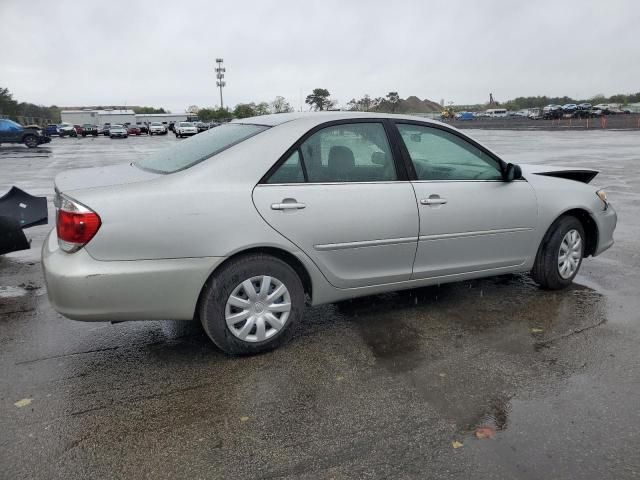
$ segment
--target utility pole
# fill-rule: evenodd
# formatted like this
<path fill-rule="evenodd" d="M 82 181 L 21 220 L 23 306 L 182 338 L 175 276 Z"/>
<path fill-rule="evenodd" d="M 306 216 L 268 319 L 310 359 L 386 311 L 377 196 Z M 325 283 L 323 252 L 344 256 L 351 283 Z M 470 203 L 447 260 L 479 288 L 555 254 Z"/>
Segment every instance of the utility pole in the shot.
<path fill-rule="evenodd" d="M 222 89 L 226 86 L 226 82 L 224 80 L 225 75 L 224 74 L 226 70 L 223 66 L 223 59 L 217 57 L 215 61 L 217 65 L 215 69 L 216 75 L 216 85 L 220 90 L 220 109 L 224 108 L 223 103 L 223 98 Z"/>

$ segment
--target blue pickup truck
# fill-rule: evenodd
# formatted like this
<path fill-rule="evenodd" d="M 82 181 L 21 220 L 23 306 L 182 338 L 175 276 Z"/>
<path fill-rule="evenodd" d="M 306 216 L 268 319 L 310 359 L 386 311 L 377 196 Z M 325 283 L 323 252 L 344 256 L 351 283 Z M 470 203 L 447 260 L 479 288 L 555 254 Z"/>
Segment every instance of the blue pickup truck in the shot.
<path fill-rule="evenodd" d="M 20 143 L 25 145 L 30 148 L 34 148 L 42 144 L 48 143 L 52 140 L 48 135 L 44 134 L 40 128 L 36 126 L 23 126 L 18 123 L 8 119 L 0 119 L 0 144 L 5 143 Z"/>

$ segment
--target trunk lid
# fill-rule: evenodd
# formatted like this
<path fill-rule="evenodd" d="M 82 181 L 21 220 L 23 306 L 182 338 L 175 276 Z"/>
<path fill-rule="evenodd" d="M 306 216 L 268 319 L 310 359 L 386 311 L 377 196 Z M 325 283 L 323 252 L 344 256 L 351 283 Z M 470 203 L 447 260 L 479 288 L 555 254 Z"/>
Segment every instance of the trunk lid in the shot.
<path fill-rule="evenodd" d="M 155 179 L 162 176 L 161 174 L 149 172 L 136 167 L 132 163 L 108 166 L 78 169 L 66 171 L 57 175 L 55 179 L 55 186 L 58 191 L 63 192 L 68 192 L 76 190 L 135 183 Z"/>

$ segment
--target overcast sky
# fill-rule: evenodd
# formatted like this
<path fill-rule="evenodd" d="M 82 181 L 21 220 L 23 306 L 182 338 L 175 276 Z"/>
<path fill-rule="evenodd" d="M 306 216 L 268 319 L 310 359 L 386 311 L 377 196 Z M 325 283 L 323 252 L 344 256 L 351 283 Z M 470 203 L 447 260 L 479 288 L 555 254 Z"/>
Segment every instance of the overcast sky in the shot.
<path fill-rule="evenodd" d="M 491 91 L 498 101 L 529 95 L 588 97 L 598 94 L 626 93 L 640 91 L 640 0 L 517 1 L 507 0 L 458 1 L 382 0 L 181 1 L 46 1 L 0 0 L 0 20 L 3 46 L 0 50 L 0 86 L 9 88 L 17 100 L 65 106 L 118 104 L 162 106 L 178 113 L 190 105 L 211 106 L 220 104 L 213 70 L 215 57 L 224 57 L 226 69 L 225 104 L 254 101 L 271 101 L 277 94 L 286 97 L 296 109 L 314 87 L 326 87 L 341 104 L 361 95 L 382 96 L 393 89 L 404 98 L 410 95 L 460 104 L 486 102 Z"/>

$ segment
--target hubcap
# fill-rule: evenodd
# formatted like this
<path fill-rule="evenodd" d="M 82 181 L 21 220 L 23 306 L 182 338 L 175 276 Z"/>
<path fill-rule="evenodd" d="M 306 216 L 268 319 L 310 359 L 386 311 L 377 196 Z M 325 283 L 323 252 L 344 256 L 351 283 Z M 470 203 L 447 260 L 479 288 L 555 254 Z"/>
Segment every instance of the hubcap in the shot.
<path fill-rule="evenodd" d="M 558 270 L 560 275 L 563 279 L 567 279 L 573 276 L 578 269 L 582 255 L 582 239 L 580 234 L 577 230 L 573 229 L 566 233 L 561 243 L 558 256 Z"/>
<path fill-rule="evenodd" d="M 289 292 L 285 285 L 276 278 L 264 275 L 250 278 L 244 281 L 236 287 L 228 298 L 225 309 L 225 318 L 227 326 L 234 336 L 246 342 L 260 342 L 270 338 L 283 328 L 289 317 L 291 310 L 291 300 Z"/>

